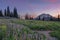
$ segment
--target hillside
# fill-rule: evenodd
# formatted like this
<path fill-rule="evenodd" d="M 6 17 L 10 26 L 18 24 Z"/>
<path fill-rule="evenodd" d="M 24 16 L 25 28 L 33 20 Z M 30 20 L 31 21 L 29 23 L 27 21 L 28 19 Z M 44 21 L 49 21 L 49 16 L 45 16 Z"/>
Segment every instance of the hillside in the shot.
<path fill-rule="evenodd" d="M 51 37 L 49 33 L 51 33 L 55 31 L 55 32 L 59 30 L 60 26 L 59 23 L 60 25 L 60 23 L 56 21 L 57 22 L 49 21 L 41 21 L 33 20 L 35 21 L 31 20 L 26 20 L 12 19 L 0 19 L 0 40 L 56 40 L 56 38 L 55 37 Z M 55 26 L 55 24 L 56 24 L 56 25 Z M 57 38 L 58 38 L 58 37 L 57 36 Z"/>

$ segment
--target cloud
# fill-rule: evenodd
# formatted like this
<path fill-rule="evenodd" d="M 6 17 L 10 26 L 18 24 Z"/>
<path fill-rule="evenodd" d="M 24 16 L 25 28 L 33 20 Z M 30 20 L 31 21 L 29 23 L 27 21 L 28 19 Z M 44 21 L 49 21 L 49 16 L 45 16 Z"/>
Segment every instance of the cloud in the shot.
<path fill-rule="evenodd" d="M 59 0 L 45 0 L 46 2 L 55 3 L 59 2 Z"/>
<path fill-rule="evenodd" d="M 54 3 L 59 1 L 57 0 L 49 0 L 49 1 Z"/>

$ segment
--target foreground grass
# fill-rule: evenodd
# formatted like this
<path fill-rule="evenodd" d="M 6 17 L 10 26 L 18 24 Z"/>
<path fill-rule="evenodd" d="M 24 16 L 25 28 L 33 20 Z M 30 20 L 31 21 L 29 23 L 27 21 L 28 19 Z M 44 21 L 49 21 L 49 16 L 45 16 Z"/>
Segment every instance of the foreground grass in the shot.
<path fill-rule="evenodd" d="M 36 38 L 36 34 L 35 36 L 36 33 L 31 31 L 31 29 L 34 30 L 49 31 L 54 31 L 49 34 L 53 37 L 57 37 L 56 38 L 60 39 L 60 31 L 59 33 L 60 29 L 60 22 L 56 21 L 44 21 L 32 20 L 19 20 L 15 19 L 17 20 L 10 20 L 7 22 L 15 23 L 15 24 L 19 24 L 20 25 L 21 24 L 25 26 L 27 26 L 27 28 L 24 27 L 23 29 L 17 28 L 12 29 L 11 25 L 8 25 L 8 26 L 5 24 L 0 25 L 0 40 L 3 38 L 5 39 L 3 40 L 16 40 L 14 39 L 20 40 L 18 39 L 22 40 L 24 38 L 20 37 L 23 36 L 25 34 L 26 37 L 26 40 L 31 40 L 35 40 Z M 29 34 L 33 35 L 32 38 L 30 38 L 28 39 L 28 36 L 26 36 L 27 35 L 31 35 Z M 44 38 L 43 39 L 45 40 L 45 36 L 43 36 Z M 7 35 L 6 37 L 6 33 L 8 33 Z M 4 18 L 5 21 L 4 22 L 7 20 L 5 19 Z M 9 23 L 7 23 L 7 24 L 8 24 Z M 10 27 L 9 28 L 9 26 L 10 26 Z M 28 30 L 28 28 L 29 28 L 29 29 Z M 7 30 L 8 30 L 8 31 L 7 32 Z M 38 33 L 38 35 L 39 35 L 39 34 Z M 9 38 L 6 38 L 7 37 Z"/>
<path fill-rule="evenodd" d="M 56 31 L 52 32 L 49 34 L 53 37 L 55 37 L 59 40 L 60 40 L 60 31 Z"/>
<path fill-rule="evenodd" d="M 22 24 L 28 27 L 33 30 L 39 30 L 43 31 L 41 30 L 48 31 L 54 31 L 49 34 L 53 37 L 59 38 L 57 39 L 59 40 L 60 38 L 60 22 L 56 21 L 44 21 L 32 20 L 16 20 L 11 22 L 15 23 Z"/>
<path fill-rule="evenodd" d="M 38 39 L 39 40 L 40 36 L 38 33 L 32 31 L 28 28 L 27 27 L 21 28 L 23 29 L 17 28 L 13 29 L 13 27 L 8 27 L 4 24 L 0 25 L 0 40 L 34 40 Z M 39 36 L 36 38 L 36 37 L 38 34 Z M 36 35 L 35 36 L 35 34 L 36 34 Z M 29 37 L 29 35 L 30 35 L 30 36 Z M 43 36 L 43 35 L 42 34 L 42 36 Z M 24 38 L 24 36 L 25 36 L 25 37 Z"/>
<path fill-rule="evenodd" d="M 5 24 L 1 24 L 0 27 L 0 40 L 2 40 L 2 38 L 5 38 L 6 34 L 5 36 L 7 28 L 7 26 Z"/>
<path fill-rule="evenodd" d="M 42 21 L 30 20 L 19 20 L 15 21 L 11 21 L 14 23 L 22 24 L 29 27 L 30 29 L 35 30 L 60 30 L 60 22 L 56 21 Z"/>
<path fill-rule="evenodd" d="M 11 23 L 13 23 L 11 22 L 11 23 L 8 22 L 12 21 L 12 20 L 7 21 L 4 19 L 3 21 L 5 22 L 2 23 L 2 22 L 0 23 L 0 40 L 39 40 L 42 39 L 45 40 L 45 36 L 43 34 L 41 35 L 39 33 L 32 31 L 30 28 L 26 27 L 25 25 L 24 27 L 15 23 L 13 25 Z M 41 36 L 44 36 L 41 38 Z M 21 27 L 23 27 L 22 29 Z M 5 21 L 4 20 L 5 20 Z M 14 20 L 13 20 L 14 21 Z M 37 37 L 36 37 L 37 36 Z"/>

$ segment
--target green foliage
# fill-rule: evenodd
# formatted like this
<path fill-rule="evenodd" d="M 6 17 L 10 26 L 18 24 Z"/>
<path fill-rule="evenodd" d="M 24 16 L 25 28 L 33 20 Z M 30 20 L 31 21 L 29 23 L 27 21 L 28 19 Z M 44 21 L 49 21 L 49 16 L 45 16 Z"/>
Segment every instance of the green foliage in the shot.
<path fill-rule="evenodd" d="M 53 37 L 59 38 L 57 39 L 60 40 L 60 31 L 53 31 L 55 32 L 52 32 L 49 34 Z"/>
<path fill-rule="evenodd" d="M 7 39 L 6 40 L 16 40 L 16 39 L 19 40 L 19 39 L 22 40 L 23 38 L 22 38 L 22 35 L 24 37 L 25 34 L 26 34 L 26 40 L 29 40 L 28 36 L 29 34 L 33 35 L 32 38 L 30 38 L 30 40 L 35 40 L 36 39 L 36 35 L 35 36 L 36 32 L 34 32 L 32 30 L 44 30 L 45 31 L 45 30 L 54 31 L 49 34 L 53 37 L 56 37 L 57 38 L 60 39 L 60 32 L 59 31 L 60 31 L 60 22 L 57 21 L 55 22 L 55 21 L 37 21 L 37 20 L 11 20 L 11 23 L 21 24 L 20 25 L 22 24 L 22 25 L 25 25 L 24 28 L 21 29 L 18 26 L 15 29 L 14 26 L 12 27 L 9 26 L 7 27 L 4 23 L 3 25 L 0 25 L 0 40 L 2 40 L 2 38 L 6 38 L 7 37 Z M 44 40 L 45 40 L 46 37 L 45 37 L 45 35 L 42 35 Z M 6 33 L 8 33 L 9 34 L 9 36 L 6 36 Z M 9 31 L 10 33 L 7 32 Z M 25 26 L 27 26 L 26 28 Z M 9 28 L 8 27 L 9 27 Z M 32 30 L 31 30 L 32 29 Z M 14 35 L 13 35 L 14 34 Z"/>
<path fill-rule="evenodd" d="M 7 29 L 6 25 L 1 25 L 0 28 L 0 40 L 3 40 L 1 39 L 5 38 L 6 30 Z"/>
<path fill-rule="evenodd" d="M 28 27 L 33 30 L 60 30 L 60 22 L 56 21 L 43 21 L 31 20 L 17 20 L 12 22 L 15 23 L 22 24 Z"/>
<path fill-rule="evenodd" d="M 53 37 L 59 38 L 57 39 L 60 40 L 60 22 L 56 21 L 43 21 L 31 20 L 15 20 L 17 21 L 13 21 L 13 23 L 22 24 L 28 27 L 33 30 L 43 30 L 46 31 L 44 30 L 54 31 L 49 34 Z M 45 35 L 44 38 L 45 40 Z"/>

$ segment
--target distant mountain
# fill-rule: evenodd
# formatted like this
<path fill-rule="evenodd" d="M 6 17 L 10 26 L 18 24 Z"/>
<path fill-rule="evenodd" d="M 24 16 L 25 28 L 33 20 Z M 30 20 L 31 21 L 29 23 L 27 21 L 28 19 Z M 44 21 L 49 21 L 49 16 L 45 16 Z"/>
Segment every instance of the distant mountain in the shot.
<path fill-rule="evenodd" d="M 34 19 L 39 20 L 43 20 L 47 21 L 55 19 L 53 20 L 57 19 L 55 18 L 49 14 L 42 14 L 38 16 Z"/>

